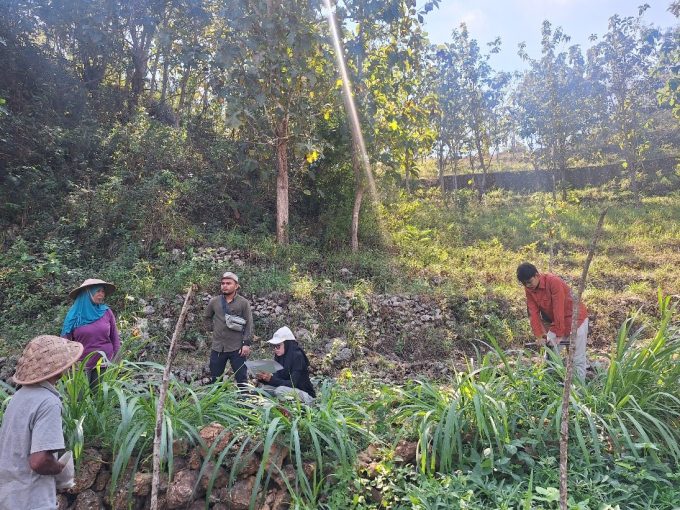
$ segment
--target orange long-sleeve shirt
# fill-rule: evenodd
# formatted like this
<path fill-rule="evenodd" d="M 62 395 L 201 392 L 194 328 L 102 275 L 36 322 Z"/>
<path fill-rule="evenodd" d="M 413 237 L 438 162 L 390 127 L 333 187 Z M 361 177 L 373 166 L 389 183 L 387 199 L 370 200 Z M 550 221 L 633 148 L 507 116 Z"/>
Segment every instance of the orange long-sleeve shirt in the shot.
<path fill-rule="evenodd" d="M 540 311 L 552 322 L 549 330 L 554 332 L 559 337 L 564 337 L 569 335 L 571 331 L 573 301 L 570 288 L 562 279 L 555 275 L 549 273 L 539 274 L 539 283 L 536 289 L 525 288 L 527 304 L 532 330 L 536 336 L 542 336 L 546 333 L 540 315 Z M 587 310 L 582 301 L 579 305 L 579 327 L 587 317 Z"/>

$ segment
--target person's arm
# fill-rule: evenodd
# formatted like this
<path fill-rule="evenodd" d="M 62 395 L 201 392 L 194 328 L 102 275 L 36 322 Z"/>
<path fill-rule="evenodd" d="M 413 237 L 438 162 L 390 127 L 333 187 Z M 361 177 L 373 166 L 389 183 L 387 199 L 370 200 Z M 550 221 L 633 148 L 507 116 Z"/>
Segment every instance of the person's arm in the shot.
<path fill-rule="evenodd" d="M 39 451 L 29 455 L 29 465 L 32 470 L 38 474 L 43 475 L 58 475 L 63 469 L 65 464 L 61 464 L 54 456 L 52 451 Z"/>
<path fill-rule="evenodd" d="M 249 302 L 245 299 L 244 313 L 244 317 L 243 317 L 246 321 L 243 337 L 243 343 L 245 346 L 249 346 L 252 344 L 253 332 L 253 316 L 251 308 Z"/>
<path fill-rule="evenodd" d="M 529 317 L 532 330 L 534 334 L 537 339 L 542 339 L 544 334 L 544 329 L 542 323 L 538 306 L 533 296 L 529 291 L 525 289 L 526 300 Z"/>
<path fill-rule="evenodd" d="M 120 349 L 120 337 L 119 332 L 117 329 L 115 316 L 109 308 L 110 333 L 110 339 L 113 346 L 113 357 L 115 357 Z"/>
<path fill-rule="evenodd" d="M 567 332 L 566 317 L 567 313 L 565 309 L 566 301 L 566 285 L 561 285 L 560 282 L 550 282 L 549 287 L 552 303 L 552 308 L 553 324 L 549 331 L 553 331 L 557 337 L 562 337 L 567 336 Z"/>
<path fill-rule="evenodd" d="M 292 382 L 290 378 L 290 372 L 284 368 L 274 373 L 271 377 L 268 382 L 270 385 L 275 387 L 282 386 L 292 387 Z"/>
<path fill-rule="evenodd" d="M 39 407 L 34 418 L 31 433 L 31 442 L 28 460 L 32 470 L 41 475 L 55 475 L 60 473 L 65 466 L 57 460 L 52 453 L 65 447 L 62 429 L 61 404 L 57 401 L 45 401 Z"/>
<path fill-rule="evenodd" d="M 299 355 L 294 361 L 292 366 L 289 370 L 285 368 L 274 373 L 268 383 L 272 386 L 284 386 L 298 388 L 304 375 L 305 366 L 304 359 Z"/>
<path fill-rule="evenodd" d="M 203 313 L 203 323 L 205 331 L 211 331 L 213 326 L 213 318 L 214 312 L 212 304 L 213 300 L 211 299 L 205 309 Z"/>

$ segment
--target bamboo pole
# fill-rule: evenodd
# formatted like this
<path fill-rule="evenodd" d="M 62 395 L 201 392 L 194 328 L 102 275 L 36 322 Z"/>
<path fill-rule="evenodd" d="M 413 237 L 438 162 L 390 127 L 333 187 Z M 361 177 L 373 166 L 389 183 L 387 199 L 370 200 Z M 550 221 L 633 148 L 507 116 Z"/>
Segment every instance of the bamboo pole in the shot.
<path fill-rule="evenodd" d="M 190 303 L 196 290 L 196 286 L 192 284 L 187 293 L 171 340 L 164 371 L 157 404 L 155 429 L 153 447 L 153 469 L 151 495 L 150 510 L 158 510 L 158 492 L 160 476 L 160 442 L 162 427 L 162 421 L 172 364 L 174 360 L 179 342 L 189 309 Z"/>
<path fill-rule="evenodd" d="M 572 319 L 565 376 L 561 410 L 560 439 L 560 463 L 559 467 L 560 483 L 560 510 L 568 510 L 568 450 L 569 428 L 569 405 L 573 375 L 573 363 L 574 351 L 573 346 L 575 342 L 577 326 L 579 319 L 579 306 L 585 286 L 586 279 L 599 237 L 600 237 L 607 209 L 605 208 L 600 215 L 595 232 L 591 241 L 591 245 L 584 265 L 577 293 L 573 298 Z"/>

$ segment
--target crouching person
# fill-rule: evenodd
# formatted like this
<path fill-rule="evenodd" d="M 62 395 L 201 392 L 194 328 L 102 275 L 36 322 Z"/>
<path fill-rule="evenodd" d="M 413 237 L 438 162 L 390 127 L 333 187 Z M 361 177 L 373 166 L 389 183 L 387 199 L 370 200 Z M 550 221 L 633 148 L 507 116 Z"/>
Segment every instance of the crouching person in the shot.
<path fill-rule="evenodd" d="M 55 453 L 65 447 L 62 425 L 62 404 L 59 394 L 54 386 L 64 372 L 77 362 L 83 351 L 82 344 L 51 335 L 42 335 L 33 339 L 27 344 L 19 361 L 13 378 L 15 383 L 22 386 L 9 401 L 0 428 L 0 510 L 32 509 L 57 510 L 56 488 L 73 487 L 74 470 L 72 456 L 70 451 L 57 460 Z"/>
<path fill-rule="evenodd" d="M 291 330 L 287 327 L 279 328 L 268 342 L 274 346 L 274 360 L 284 367 L 273 374 L 260 372 L 256 374 L 256 378 L 265 384 L 264 390 L 276 396 L 284 396 L 290 394 L 296 394 L 305 404 L 310 405 L 316 395 L 309 377 L 309 362 L 307 356 L 296 340 Z"/>

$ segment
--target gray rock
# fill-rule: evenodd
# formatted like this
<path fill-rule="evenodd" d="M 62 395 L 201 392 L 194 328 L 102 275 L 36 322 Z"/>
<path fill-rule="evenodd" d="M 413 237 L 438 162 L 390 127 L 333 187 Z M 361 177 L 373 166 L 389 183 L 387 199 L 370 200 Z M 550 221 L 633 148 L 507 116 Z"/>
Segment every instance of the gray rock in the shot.
<path fill-rule="evenodd" d="M 153 306 L 149 305 L 148 305 L 144 307 L 143 312 L 146 315 L 151 315 L 155 313 L 155 309 Z"/>
<path fill-rule="evenodd" d="M 302 343 L 310 343 L 312 340 L 312 335 L 310 331 L 304 328 L 299 328 L 301 329 L 297 329 L 294 333 L 297 340 Z"/>
<path fill-rule="evenodd" d="M 344 348 L 343 348 L 338 352 L 334 358 L 334 362 L 336 363 L 340 363 L 345 362 L 351 360 L 351 359 L 353 355 L 352 350 L 346 347 Z"/>
<path fill-rule="evenodd" d="M 325 352 L 328 353 L 335 351 L 339 352 L 339 351 L 347 346 L 346 342 L 340 338 L 334 338 L 326 343 L 325 348 Z"/>
<path fill-rule="evenodd" d="M 88 489 L 78 494 L 75 504 L 75 510 L 99 510 L 104 508 L 103 503 L 101 497 L 97 493 L 90 489 Z"/>

